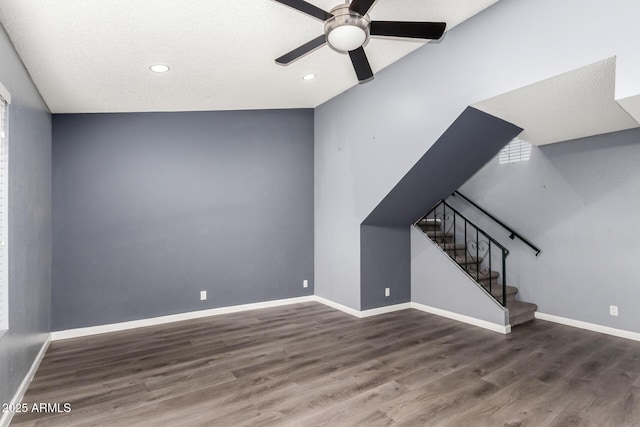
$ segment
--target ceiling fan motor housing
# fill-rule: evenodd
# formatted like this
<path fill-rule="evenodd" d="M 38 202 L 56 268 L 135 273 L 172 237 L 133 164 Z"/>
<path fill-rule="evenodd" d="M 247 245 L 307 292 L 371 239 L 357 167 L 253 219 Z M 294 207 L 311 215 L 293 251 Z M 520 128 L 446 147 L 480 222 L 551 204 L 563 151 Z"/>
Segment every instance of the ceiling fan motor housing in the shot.
<path fill-rule="evenodd" d="M 325 35 L 328 43 L 331 48 L 341 53 L 346 53 L 354 50 L 364 45 L 368 42 L 370 34 L 370 20 L 368 15 L 363 16 L 349 9 L 349 4 L 334 7 L 330 12 L 333 16 L 325 22 Z"/>

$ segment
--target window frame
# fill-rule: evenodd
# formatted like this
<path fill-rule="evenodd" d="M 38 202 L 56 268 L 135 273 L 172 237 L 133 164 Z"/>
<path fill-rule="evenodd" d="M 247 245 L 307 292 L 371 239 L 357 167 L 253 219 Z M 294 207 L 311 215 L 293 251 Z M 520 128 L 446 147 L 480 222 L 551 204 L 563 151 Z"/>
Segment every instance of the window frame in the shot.
<path fill-rule="evenodd" d="M 9 145 L 8 141 L 9 137 L 9 114 L 11 101 L 11 97 L 9 92 L 4 85 L 0 81 L 0 191 L 0 203 L 3 207 L 0 210 L 0 251 L 2 252 L 0 258 L 0 337 L 9 330 L 9 285 L 8 262 L 9 253 L 8 234 L 8 212 L 9 188 L 8 184 L 9 174 L 9 164 L 8 157 Z"/>
<path fill-rule="evenodd" d="M 529 161 L 532 153 L 532 144 L 526 140 L 516 137 L 504 146 L 498 153 L 498 161 L 499 165 L 504 165 Z"/>

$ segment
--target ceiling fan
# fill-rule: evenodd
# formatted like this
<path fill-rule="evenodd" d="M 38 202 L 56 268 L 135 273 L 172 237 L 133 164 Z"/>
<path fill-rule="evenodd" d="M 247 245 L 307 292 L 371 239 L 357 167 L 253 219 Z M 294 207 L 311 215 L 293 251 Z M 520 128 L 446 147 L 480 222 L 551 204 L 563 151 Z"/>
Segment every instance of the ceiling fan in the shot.
<path fill-rule="evenodd" d="M 342 53 L 348 53 L 358 79 L 360 83 L 365 83 L 373 79 L 373 74 L 364 49 L 370 36 L 385 36 L 436 40 L 442 38 L 447 24 L 443 22 L 410 22 L 388 21 L 371 21 L 367 13 L 376 0 L 355 0 L 336 6 L 328 12 L 303 0 L 274 0 L 324 22 L 324 33 L 310 41 L 276 59 L 276 64 L 287 65 L 327 43 L 335 51 Z"/>

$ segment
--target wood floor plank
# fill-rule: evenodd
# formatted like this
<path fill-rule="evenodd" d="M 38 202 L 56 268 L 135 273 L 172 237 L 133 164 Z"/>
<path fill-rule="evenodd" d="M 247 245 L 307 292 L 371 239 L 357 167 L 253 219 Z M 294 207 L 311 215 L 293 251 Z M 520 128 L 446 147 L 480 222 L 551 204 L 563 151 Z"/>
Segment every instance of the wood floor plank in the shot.
<path fill-rule="evenodd" d="M 399 397 L 404 393 L 405 389 L 399 384 L 394 381 L 390 381 L 373 388 L 365 390 L 347 399 L 342 400 L 336 404 L 324 410 L 310 415 L 310 416 L 298 418 L 293 417 L 290 422 L 294 424 L 308 426 L 332 425 L 351 426 L 374 425 L 384 425 L 392 422 L 391 418 L 379 409 L 385 402 Z"/>
<path fill-rule="evenodd" d="M 14 416 L 13 426 L 290 426 L 385 426 L 389 425 L 482 426 L 544 426 L 589 425 L 640 426 L 640 343 L 536 320 L 514 329 L 511 335 L 502 335 L 411 309 L 362 319 L 358 319 L 316 303 L 305 303 L 219 316 L 55 342 L 50 347 L 25 396 L 23 402 L 71 403 L 71 413 L 30 412 Z"/>

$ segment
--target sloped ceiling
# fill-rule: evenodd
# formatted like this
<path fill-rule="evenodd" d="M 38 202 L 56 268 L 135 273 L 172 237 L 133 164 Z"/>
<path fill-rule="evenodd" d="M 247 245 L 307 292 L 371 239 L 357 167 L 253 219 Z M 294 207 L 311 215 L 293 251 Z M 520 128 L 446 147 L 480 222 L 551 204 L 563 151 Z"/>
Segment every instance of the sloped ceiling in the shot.
<path fill-rule="evenodd" d="M 158 0 L 151 2 L 144 0 L 5 0 L 0 3 L 0 23 L 5 28 L 52 113 L 227 110 L 246 109 L 313 108 L 358 84 L 349 58 L 324 46 L 285 68 L 274 63 L 275 58 L 323 33 L 323 23 L 273 0 Z M 540 145 L 636 127 L 640 121 L 640 85 L 637 74 L 640 69 L 640 55 L 626 52 L 536 83 L 475 103 L 474 107 L 525 129 L 522 138 Z M 499 0 L 378 0 L 369 13 L 374 20 L 418 20 L 447 22 L 449 31 Z M 446 35 L 437 47 L 417 40 L 372 38 L 366 48 L 374 72 L 378 72 L 418 48 L 447 49 Z M 156 74 L 149 71 L 149 65 L 165 63 L 172 68 L 167 74 Z M 309 0 L 326 11 L 339 4 L 340 0 Z M 318 78 L 305 82 L 301 77 L 312 72 Z"/>
<path fill-rule="evenodd" d="M 0 19 L 51 111 L 57 113 L 261 109 L 286 108 L 313 108 L 355 85 L 357 81 L 348 56 L 337 53 L 325 46 L 287 67 L 276 65 L 274 59 L 323 33 L 323 23 L 272 0 L 5 0 L 0 3 Z M 498 0 L 378 0 L 370 12 L 371 19 L 445 21 L 449 30 L 493 4 Z M 420 41 L 395 40 L 372 38 L 366 48 L 374 73 L 380 70 L 425 44 Z M 147 69 L 156 62 L 170 65 L 171 71 L 164 74 L 153 74 Z M 326 11 L 342 2 L 338 0 L 309 0 Z M 313 81 L 303 81 L 302 76 L 311 73 L 318 75 Z"/>
<path fill-rule="evenodd" d="M 612 57 L 486 100 L 473 105 L 478 109 L 510 122 L 524 129 L 520 138 L 536 145 L 542 145 L 638 127 L 638 123 L 629 112 L 623 108 L 624 104 L 615 101 L 616 69 L 616 58 Z M 629 108 L 640 107 L 640 102 L 636 104 L 633 100 L 638 98 L 632 97 L 627 101 Z"/>

